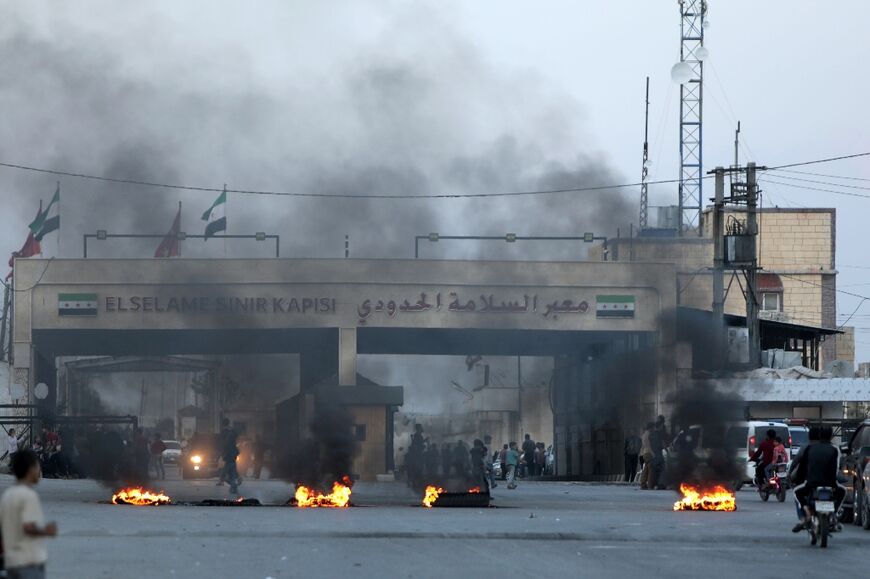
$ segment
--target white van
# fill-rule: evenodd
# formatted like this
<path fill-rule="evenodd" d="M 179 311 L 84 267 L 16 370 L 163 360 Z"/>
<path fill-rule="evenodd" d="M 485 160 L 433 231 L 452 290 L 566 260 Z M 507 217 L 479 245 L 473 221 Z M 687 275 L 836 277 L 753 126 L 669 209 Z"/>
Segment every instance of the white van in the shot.
<path fill-rule="evenodd" d="M 788 425 L 783 422 L 773 421 L 746 421 L 729 425 L 727 436 L 729 447 L 736 449 L 736 461 L 745 463 L 745 483 L 751 483 L 755 475 L 755 464 L 748 461 L 749 457 L 755 452 L 762 441 L 766 438 L 768 429 L 774 429 L 788 451 L 792 443 Z"/>

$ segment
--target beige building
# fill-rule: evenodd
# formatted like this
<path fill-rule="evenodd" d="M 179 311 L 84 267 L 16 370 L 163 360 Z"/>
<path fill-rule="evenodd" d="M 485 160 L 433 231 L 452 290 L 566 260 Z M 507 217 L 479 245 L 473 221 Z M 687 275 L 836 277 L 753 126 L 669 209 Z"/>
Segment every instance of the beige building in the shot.
<path fill-rule="evenodd" d="M 762 318 L 786 323 L 823 328 L 836 328 L 836 210 L 832 208 L 764 208 L 758 210 L 759 234 L 757 248 L 759 264 L 762 269 L 758 281 L 758 293 Z M 712 280 L 713 244 L 710 236 L 712 211 L 706 210 L 703 215 L 705 235 L 701 238 L 649 237 L 621 238 L 608 241 L 608 261 L 672 261 L 678 268 L 678 305 L 707 310 L 712 310 Z M 726 273 L 725 285 L 728 290 L 725 307 L 725 313 L 745 317 L 744 281 L 740 275 Z M 851 334 L 847 333 L 836 338 L 823 341 L 821 345 L 821 366 L 844 356 L 849 360 L 854 360 L 854 348 L 851 342 Z M 725 225 L 745 217 L 746 209 L 725 208 Z M 603 247 L 597 247 L 592 257 L 602 258 Z"/>

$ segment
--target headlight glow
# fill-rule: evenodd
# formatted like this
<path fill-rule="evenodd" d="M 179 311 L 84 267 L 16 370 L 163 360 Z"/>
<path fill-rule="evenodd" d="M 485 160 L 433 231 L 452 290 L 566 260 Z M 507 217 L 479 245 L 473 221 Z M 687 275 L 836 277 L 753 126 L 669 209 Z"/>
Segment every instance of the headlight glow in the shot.
<path fill-rule="evenodd" d="M 200 464 L 202 461 L 202 457 L 199 455 L 192 455 L 190 459 L 192 463 L 196 464 Z"/>

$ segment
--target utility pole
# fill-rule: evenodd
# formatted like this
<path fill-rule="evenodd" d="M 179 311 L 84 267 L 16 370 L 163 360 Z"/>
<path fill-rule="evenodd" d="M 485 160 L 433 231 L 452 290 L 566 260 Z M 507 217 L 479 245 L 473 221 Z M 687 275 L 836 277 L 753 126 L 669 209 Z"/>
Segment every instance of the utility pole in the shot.
<path fill-rule="evenodd" d="M 759 311 L 759 305 L 757 291 L 758 258 L 757 247 L 758 228 L 757 217 L 757 202 L 758 196 L 756 172 L 756 164 L 752 162 L 747 164 L 746 173 L 747 234 L 752 237 L 752 263 L 745 271 L 747 286 L 745 291 L 746 301 L 746 315 L 749 338 L 749 363 L 754 369 L 761 366 L 761 345 Z"/>
<path fill-rule="evenodd" d="M 737 126 L 735 133 L 734 148 L 734 168 L 739 167 L 739 137 L 741 130 L 741 124 L 738 119 Z"/>
<path fill-rule="evenodd" d="M 639 220 L 639 228 L 641 232 L 648 227 L 648 183 L 647 183 L 649 159 L 648 136 L 649 106 L 649 78 L 647 75 L 646 80 L 645 109 L 645 125 L 643 149 L 642 162 L 641 189 L 640 211 Z"/>
<path fill-rule="evenodd" d="M 729 290 L 724 289 L 724 271 L 741 272 L 746 284 L 740 283 L 745 298 L 746 324 L 748 335 L 748 363 L 751 368 L 761 367 L 761 341 L 757 281 L 759 268 L 757 248 L 758 226 L 758 196 L 757 171 L 766 167 L 757 167 L 755 163 L 748 163 L 746 167 L 737 166 L 726 169 L 719 167 L 709 173 L 715 174 L 716 194 L 714 200 L 712 231 L 714 247 L 713 288 L 713 300 L 712 304 L 714 321 L 724 331 L 724 303 Z M 746 207 L 746 217 L 742 220 L 732 215 L 726 227 L 724 223 L 724 211 L 726 204 Z M 730 195 L 724 196 L 725 172 L 730 173 L 732 181 Z M 724 340 L 717 355 L 721 355 L 725 348 Z M 745 174 L 745 181 L 740 178 Z"/>
<path fill-rule="evenodd" d="M 714 171 L 715 177 L 715 194 L 712 218 L 712 232 L 714 252 L 713 258 L 714 262 L 712 283 L 713 291 L 713 297 L 712 306 L 715 338 L 715 369 L 724 368 L 726 343 L 725 339 L 724 308 L 725 295 L 724 291 L 724 267 L 725 263 L 724 246 L 724 200 L 725 170 L 721 167 L 717 167 Z"/>
<path fill-rule="evenodd" d="M 9 285 L 4 285 L 2 312 L 2 316 L 0 316 L 0 361 L 8 361 L 12 357 L 7 354 L 11 347 L 7 349 L 7 326 L 9 325 L 10 309 L 10 289 Z M 10 343 L 11 341 L 11 330 L 10 333 Z"/>

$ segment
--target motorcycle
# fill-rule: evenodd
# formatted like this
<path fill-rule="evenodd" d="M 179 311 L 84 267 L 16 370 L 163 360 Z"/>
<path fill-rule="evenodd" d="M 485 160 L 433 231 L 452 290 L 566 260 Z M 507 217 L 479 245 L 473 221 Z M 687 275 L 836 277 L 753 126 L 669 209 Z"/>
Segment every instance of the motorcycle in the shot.
<path fill-rule="evenodd" d="M 770 477 L 765 475 L 760 481 L 757 476 L 753 483 L 757 490 L 762 501 L 767 502 L 772 494 L 776 497 L 779 502 L 784 502 L 786 497 L 788 476 L 787 471 L 787 464 L 779 463 Z M 782 476 L 780 476 L 780 464 L 784 470 L 782 472 Z"/>
<path fill-rule="evenodd" d="M 836 515 L 833 489 L 829 487 L 818 487 L 814 492 L 809 502 L 809 506 L 811 514 L 807 525 L 807 529 L 811 538 L 811 545 L 815 545 L 820 542 L 820 548 L 826 548 L 830 534 L 837 530 L 838 524 Z"/>
<path fill-rule="evenodd" d="M 791 485 L 788 475 L 788 467 L 787 463 L 779 463 L 775 465 L 775 471 L 768 482 L 773 494 L 777 497 L 778 502 L 784 502 L 786 498 L 787 492 Z"/>

